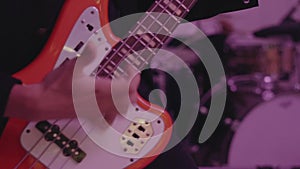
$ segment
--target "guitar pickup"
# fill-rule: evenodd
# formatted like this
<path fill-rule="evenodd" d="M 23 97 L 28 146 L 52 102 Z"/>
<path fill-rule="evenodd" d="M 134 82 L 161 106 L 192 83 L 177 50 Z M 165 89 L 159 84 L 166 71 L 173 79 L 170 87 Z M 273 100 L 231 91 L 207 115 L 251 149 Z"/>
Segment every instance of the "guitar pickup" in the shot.
<path fill-rule="evenodd" d="M 151 123 L 150 123 L 143 119 L 139 119 L 134 122 L 132 122 L 124 132 L 122 136 L 121 137 L 120 142 L 124 152 L 127 153 L 134 154 L 138 154 L 152 136 L 153 134 L 153 129 Z"/>
<path fill-rule="evenodd" d="M 47 141 L 51 141 L 54 143 L 61 149 L 64 156 L 69 156 L 75 161 L 78 163 L 79 163 L 86 157 L 86 153 L 81 149 L 78 146 L 78 144 L 76 140 L 71 140 L 62 133 L 61 134 L 60 129 L 58 125 L 52 124 L 47 121 L 40 121 L 34 126 L 44 135 L 44 139 Z"/>

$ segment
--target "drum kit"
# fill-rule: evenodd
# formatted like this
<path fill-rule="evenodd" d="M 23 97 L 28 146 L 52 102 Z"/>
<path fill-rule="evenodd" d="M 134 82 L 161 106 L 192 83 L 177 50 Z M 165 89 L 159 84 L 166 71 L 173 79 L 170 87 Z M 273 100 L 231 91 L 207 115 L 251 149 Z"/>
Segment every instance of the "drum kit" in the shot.
<path fill-rule="evenodd" d="M 197 143 L 199 134 L 207 116 L 207 111 L 210 105 L 210 98 L 215 91 L 210 90 L 215 86 L 207 87 L 204 83 L 209 80 L 207 74 L 202 74 L 204 66 L 199 61 L 195 60 L 196 56 L 192 57 L 193 53 L 177 46 L 175 48 L 168 46 L 173 49 L 172 53 L 178 54 L 193 70 L 194 75 L 200 77 L 197 78 L 202 96 L 197 123 L 191 131 L 190 142 L 187 146 L 191 154 L 200 168 L 212 168 L 249 169 L 262 168 L 293 169 L 300 168 L 300 72 L 300 23 L 289 19 L 295 9 L 294 7 L 281 24 L 261 29 L 246 36 L 242 36 L 233 34 L 226 39 L 224 48 L 226 83 L 222 82 L 223 87 L 227 87 L 227 99 L 222 119 L 212 136 L 205 142 L 201 144 Z M 172 78 L 168 77 L 165 73 L 158 71 L 153 71 L 152 75 L 154 84 L 158 88 L 162 89 L 166 93 L 171 95 L 168 99 L 167 109 L 177 109 L 180 104 L 173 85 L 171 85 Z M 152 64 L 156 67 L 167 66 L 167 70 L 186 78 L 186 71 L 182 71 L 173 60 L 175 60 L 165 56 L 154 60 Z M 190 60 L 185 56 L 191 56 Z"/>
<path fill-rule="evenodd" d="M 228 48 L 226 58 L 228 54 L 227 69 L 228 104 L 229 108 L 225 109 L 223 121 L 216 130 L 213 136 L 209 142 L 199 146 L 199 151 L 205 153 L 196 158 L 204 158 L 209 155 L 208 160 L 199 162 L 203 166 L 221 166 L 229 168 L 290 168 L 300 168 L 300 98 L 300 23 L 292 20 L 285 20 L 282 24 L 261 29 L 248 36 L 232 36 L 227 39 Z"/>

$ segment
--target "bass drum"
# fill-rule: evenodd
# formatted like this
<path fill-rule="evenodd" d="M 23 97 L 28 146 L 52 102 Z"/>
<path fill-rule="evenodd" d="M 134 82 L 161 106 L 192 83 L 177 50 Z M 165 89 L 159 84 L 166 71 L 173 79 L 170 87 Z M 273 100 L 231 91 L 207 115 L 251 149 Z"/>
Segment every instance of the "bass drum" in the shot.
<path fill-rule="evenodd" d="M 230 144 L 227 158 L 228 166 L 233 167 L 247 167 L 268 166 L 278 166 L 282 167 L 291 166 L 300 166 L 300 123 L 300 94 L 296 92 L 292 93 L 287 93 L 279 94 L 272 99 L 261 103 L 255 106 L 250 110 L 240 122 L 234 133 Z"/>

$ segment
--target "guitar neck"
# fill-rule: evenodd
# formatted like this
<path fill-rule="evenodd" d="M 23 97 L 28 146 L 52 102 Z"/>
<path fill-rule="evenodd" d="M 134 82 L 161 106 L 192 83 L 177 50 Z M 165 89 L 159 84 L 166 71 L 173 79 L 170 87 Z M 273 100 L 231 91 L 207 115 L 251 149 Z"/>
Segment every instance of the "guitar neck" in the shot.
<path fill-rule="evenodd" d="M 126 67 L 130 66 L 139 71 L 146 67 L 152 58 L 162 46 L 181 21 L 187 14 L 196 2 L 198 0 L 157 0 L 142 17 L 138 20 L 136 25 L 129 31 L 127 37 L 116 44 L 106 57 L 100 64 L 95 71 L 98 76 L 107 77 L 113 78 L 113 77 L 126 74 Z"/>

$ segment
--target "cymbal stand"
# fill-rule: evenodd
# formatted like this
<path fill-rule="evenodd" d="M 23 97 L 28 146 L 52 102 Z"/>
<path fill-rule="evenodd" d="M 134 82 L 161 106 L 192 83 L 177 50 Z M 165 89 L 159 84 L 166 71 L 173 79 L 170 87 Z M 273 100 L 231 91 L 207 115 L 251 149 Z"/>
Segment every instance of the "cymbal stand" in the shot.
<path fill-rule="evenodd" d="M 295 78 L 295 82 L 294 89 L 298 91 L 300 90 L 300 44 L 296 43 L 295 49 L 296 49 L 295 53 L 294 62 Z"/>

